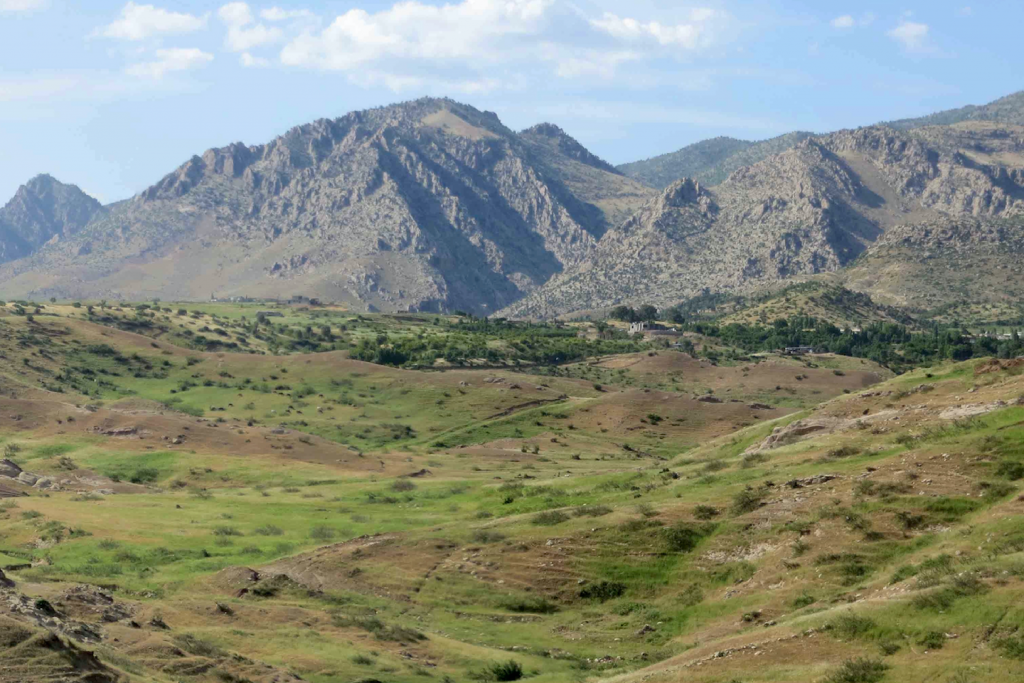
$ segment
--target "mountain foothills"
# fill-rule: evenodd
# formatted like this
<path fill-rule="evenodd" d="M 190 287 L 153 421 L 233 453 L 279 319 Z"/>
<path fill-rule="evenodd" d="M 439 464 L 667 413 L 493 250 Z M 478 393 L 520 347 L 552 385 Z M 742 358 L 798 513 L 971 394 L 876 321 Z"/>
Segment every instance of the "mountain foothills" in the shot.
<path fill-rule="evenodd" d="M 619 304 L 670 306 L 710 291 L 749 295 L 808 278 L 823 278 L 888 304 L 929 312 L 964 301 L 1004 308 L 1024 294 L 1024 277 L 1016 266 L 1024 241 L 1024 92 L 985 105 L 824 135 L 796 132 L 758 143 L 718 137 L 654 159 L 613 168 L 552 123 L 516 133 L 494 115 L 449 100 L 425 99 L 301 125 L 266 145 L 235 144 L 198 155 L 132 199 L 103 207 L 76 189 L 44 176 L 33 179 L 0 213 L 0 295 L 10 298 L 121 299 L 287 298 L 301 294 L 369 311 L 468 311 L 479 315 L 542 318 L 604 310 Z"/>

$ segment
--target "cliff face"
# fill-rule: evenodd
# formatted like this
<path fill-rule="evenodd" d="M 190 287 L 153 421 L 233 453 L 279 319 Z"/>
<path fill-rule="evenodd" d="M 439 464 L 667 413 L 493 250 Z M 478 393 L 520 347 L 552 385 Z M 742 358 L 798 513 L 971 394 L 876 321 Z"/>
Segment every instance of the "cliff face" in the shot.
<path fill-rule="evenodd" d="M 68 276 L 52 283 L 49 289 L 70 296 L 100 295 L 136 298 L 159 292 L 168 297 L 192 297 L 219 294 L 286 295 L 301 293 L 373 307 L 403 310 L 468 309 L 482 314 L 495 311 L 539 287 L 557 273 L 583 261 L 592 251 L 607 222 L 602 209 L 576 196 L 559 176 L 560 166 L 586 167 L 594 199 L 617 194 L 625 179 L 604 167 L 578 144 L 556 144 L 542 151 L 503 126 L 496 116 L 445 100 L 423 100 L 299 126 L 264 146 L 232 145 L 196 156 L 132 200 L 121 205 L 77 235 L 73 242 L 53 245 L 6 274 L 36 284 L 40 279 L 29 275 L 47 264 L 68 267 Z M 137 272 L 121 266 L 125 261 L 154 260 L 140 283 Z"/>
<path fill-rule="evenodd" d="M 616 170 L 555 125 L 541 124 L 515 134 L 492 114 L 447 100 L 426 99 L 301 125 L 265 145 L 234 144 L 196 156 L 131 200 L 104 208 L 75 188 L 42 176 L 27 184 L 0 213 L 0 297 L 192 299 L 220 296 L 288 297 L 298 294 L 347 303 L 361 310 L 418 311 L 464 310 L 515 316 L 549 316 L 625 303 L 668 306 L 705 291 L 750 291 L 824 273 L 850 272 L 850 285 L 885 301 L 945 302 L 941 281 L 895 277 L 895 269 L 913 270 L 913 244 L 923 239 L 938 259 L 946 252 L 982 271 L 1012 259 L 1024 209 L 1024 128 L 1004 121 L 1015 117 L 1015 95 L 951 125 L 877 126 L 819 136 L 776 139 L 774 148 L 718 141 L 704 151 L 732 150 L 728 158 L 761 160 L 734 168 L 723 182 L 684 178 L 657 192 Z M 998 285 L 1016 291 L 1016 267 Z M 863 270 L 865 263 L 889 276 L 876 278 Z"/>
<path fill-rule="evenodd" d="M 706 188 L 691 180 L 678 181 L 626 223 L 606 235 L 587 262 L 560 275 L 503 313 L 519 316 L 549 316 L 628 303 L 667 306 L 706 291 L 749 291 L 792 278 L 837 271 L 851 264 L 896 226 L 903 240 L 917 231 L 934 236 L 936 224 L 982 226 L 957 231 L 961 251 L 989 243 L 989 223 L 1024 214 L 1024 129 L 1002 125 L 968 123 L 903 133 L 879 126 L 805 140 L 792 149 L 735 172 L 718 187 Z M 1002 227 L 1003 232 L 1020 230 L 1013 220 Z M 942 238 L 930 240 L 941 249 Z"/>

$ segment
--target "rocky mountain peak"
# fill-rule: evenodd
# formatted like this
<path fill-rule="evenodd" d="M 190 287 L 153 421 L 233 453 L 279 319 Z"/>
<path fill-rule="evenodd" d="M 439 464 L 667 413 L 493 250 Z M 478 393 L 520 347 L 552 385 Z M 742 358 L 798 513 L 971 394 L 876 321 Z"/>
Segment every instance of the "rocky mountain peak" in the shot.
<path fill-rule="evenodd" d="M 75 186 L 62 183 L 48 174 L 42 174 L 33 178 L 19 188 L 15 195 L 0 211 L 0 262 L 16 259 L 31 253 L 54 238 L 66 237 L 75 234 L 103 209 L 101 204 Z"/>
<path fill-rule="evenodd" d="M 663 202 L 668 206 L 678 207 L 688 204 L 692 204 L 710 196 L 708 192 L 696 181 L 691 178 L 684 178 L 670 185 L 663 193 Z"/>
<path fill-rule="evenodd" d="M 540 123 L 519 133 L 524 139 L 549 146 L 562 155 L 598 169 L 611 173 L 621 174 L 616 168 L 592 153 L 557 125 L 550 123 Z"/>

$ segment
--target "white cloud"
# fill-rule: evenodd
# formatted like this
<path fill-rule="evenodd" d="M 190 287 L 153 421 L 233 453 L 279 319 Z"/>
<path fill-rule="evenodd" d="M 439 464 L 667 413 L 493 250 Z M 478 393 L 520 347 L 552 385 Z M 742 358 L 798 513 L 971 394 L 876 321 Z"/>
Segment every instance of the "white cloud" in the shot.
<path fill-rule="evenodd" d="M 48 4 L 48 0 L 0 0 L 0 12 L 26 12 L 43 8 Z"/>
<path fill-rule="evenodd" d="M 65 76 L 54 76 L 42 78 L 23 78 L 0 81 L 0 102 L 10 102 L 46 99 L 74 91 L 81 85 L 81 81 L 77 78 Z"/>
<path fill-rule="evenodd" d="M 974 12 L 973 8 L 970 6 L 965 6 L 959 10 L 958 15 L 965 17 L 969 17 L 973 16 Z"/>
<path fill-rule="evenodd" d="M 839 29 L 848 29 L 856 27 L 863 27 L 870 26 L 876 19 L 876 15 L 869 12 L 862 15 L 859 19 L 855 19 L 852 15 L 848 14 L 839 16 L 833 19 L 830 23 L 832 27 Z"/>
<path fill-rule="evenodd" d="M 295 19 L 305 19 L 312 18 L 314 15 L 309 10 L 287 10 L 277 7 L 261 10 L 260 15 L 264 20 L 273 22 L 284 21 Z"/>
<path fill-rule="evenodd" d="M 150 5 L 138 5 L 130 1 L 122 10 L 121 16 L 110 24 L 98 30 L 99 35 L 110 38 L 138 41 L 162 34 L 180 34 L 200 30 L 206 26 L 207 16 L 195 16 L 190 14 L 173 12 Z"/>
<path fill-rule="evenodd" d="M 160 79 L 168 73 L 191 70 L 205 65 L 214 60 L 213 55 L 196 48 L 173 48 L 156 50 L 156 61 L 146 62 L 129 66 L 125 71 L 128 75 L 145 78 Z"/>
<path fill-rule="evenodd" d="M 720 17 L 720 12 L 711 9 L 699 8 L 691 11 L 687 22 L 669 25 L 654 21 L 644 23 L 634 18 L 624 18 L 612 13 L 606 13 L 599 19 L 589 21 L 593 27 L 618 39 L 635 41 L 653 39 L 662 46 L 678 45 L 689 50 L 695 50 L 709 45 L 713 41 L 712 23 Z"/>
<path fill-rule="evenodd" d="M 236 52 L 245 52 L 257 47 L 278 41 L 283 38 L 283 32 L 278 28 L 255 23 L 255 18 L 249 6 L 243 2 L 234 2 L 221 7 L 218 13 L 219 18 L 228 26 L 228 32 L 225 42 L 226 47 L 230 50 Z"/>
<path fill-rule="evenodd" d="M 925 24 L 908 21 L 904 21 L 886 34 L 902 45 L 906 51 L 919 53 L 928 51 L 928 42 L 929 26 Z"/>
<path fill-rule="evenodd" d="M 567 79 L 583 77 L 594 77 L 604 79 L 613 78 L 619 65 L 624 63 L 641 59 L 641 54 L 629 51 L 572 50 L 566 54 L 556 55 L 552 54 L 551 58 L 556 64 L 556 76 Z"/>
<path fill-rule="evenodd" d="M 291 37 L 280 51 L 279 61 L 286 66 L 346 72 L 351 82 L 369 87 L 382 86 L 397 92 L 410 89 L 431 90 L 443 84 L 448 91 L 473 93 L 497 89 L 518 89 L 541 78 L 608 80 L 618 77 L 625 64 L 635 64 L 639 70 L 644 63 L 669 55 L 695 54 L 724 41 L 733 22 L 725 11 L 701 8 L 640 20 L 608 13 L 600 17 L 588 15 L 569 0 L 448 0 L 447 4 L 427 4 L 429 0 L 392 0 L 393 4 L 377 11 L 352 9 L 322 25 L 308 21 L 304 28 L 292 24 Z M 240 7 L 232 10 L 231 20 L 250 28 L 255 20 Z M 258 14 L 268 22 L 294 16 L 275 9 Z M 630 83 L 636 84 L 648 77 L 635 72 L 630 75 Z"/>
<path fill-rule="evenodd" d="M 504 59 L 501 40 L 518 36 L 538 35 L 554 0 L 464 0 L 460 3 L 435 6 L 409 0 L 372 14 L 362 9 L 353 9 L 338 17 L 320 33 L 305 33 L 288 43 L 280 56 L 285 64 L 335 70 L 347 70 L 385 59 L 445 61 L 454 60 L 495 62 Z"/>
<path fill-rule="evenodd" d="M 268 59 L 254 56 L 248 52 L 243 52 L 240 56 L 240 63 L 246 67 L 265 67 L 271 65 Z"/>

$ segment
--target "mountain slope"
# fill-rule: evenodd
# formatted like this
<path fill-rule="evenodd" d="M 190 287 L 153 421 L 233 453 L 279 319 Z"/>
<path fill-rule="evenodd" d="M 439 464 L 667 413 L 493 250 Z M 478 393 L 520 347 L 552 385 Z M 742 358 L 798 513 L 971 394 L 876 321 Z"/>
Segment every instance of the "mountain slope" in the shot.
<path fill-rule="evenodd" d="M 0 288 L 6 295 L 127 298 L 205 298 L 211 294 L 283 297 L 300 294 L 388 310 L 439 310 L 458 308 L 484 313 L 506 306 L 587 256 L 610 221 L 596 204 L 607 200 L 614 220 L 648 198 L 643 189 L 619 175 L 580 147 L 555 138 L 553 146 L 540 144 L 541 133 L 519 136 L 503 126 L 495 115 L 447 100 L 426 99 L 299 126 L 269 144 L 254 146 L 236 144 L 195 157 L 137 197 L 118 206 L 74 237 L 0 270 Z M 569 189 L 583 184 L 573 177 L 563 182 L 559 175 L 562 168 L 587 170 L 585 200 Z"/>
<path fill-rule="evenodd" d="M 879 126 L 808 139 L 792 149 L 753 166 L 738 169 L 723 185 L 708 189 L 689 179 L 675 183 L 628 222 L 602 239 L 592 257 L 502 313 L 511 316 L 544 317 L 576 311 L 599 309 L 623 303 L 667 306 L 705 291 L 747 292 L 785 280 L 837 271 L 853 262 L 891 228 L 913 232 L 937 223 L 989 225 L 1024 213 L 1024 168 L 982 162 L 997 159 L 1015 159 L 1024 149 L 1024 129 L 969 123 L 946 129 L 933 127 L 906 134 Z M 962 252 L 989 242 L 990 227 L 971 231 Z M 850 284 L 852 289 L 865 289 L 885 303 L 894 303 L 882 290 Z M 1011 220 L 1002 232 L 1011 243 L 1020 227 Z M 965 136 L 971 140 L 973 158 L 958 148 Z M 917 280 L 912 286 L 927 289 L 929 281 Z M 1015 252 L 1003 250 L 1001 259 L 1012 259 Z"/>
<path fill-rule="evenodd" d="M 10 261 L 29 255 L 54 238 L 67 238 L 78 232 L 102 210 L 100 203 L 73 185 L 66 185 L 47 175 L 39 175 L 20 187 L 13 198 L 0 210 L 0 262 Z"/>
<path fill-rule="evenodd" d="M 768 157 L 791 148 L 812 134 L 804 132 L 794 132 L 763 141 L 753 142 L 724 137 L 719 137 L 689 145 L 675 152 L 645 160 L 624 164 L 617 168 L 622 173 L 652 187 L 663 188 L 682 178 L 689 177 L 707 185 L 716 185 L 724 182 L 732 172 L 744 166 L 756 164 Z"/>
<path fill-rule="evenodd" d="M 559 178 L 576 197 L 597 210 L 593 219 L 596 224 L 602 226 L 601 233 L 606 229 L 620 225 L 644 204 L 655 196 L 656 192 L 643 184 L 625 176 L 609 164 L 592 154 L 560 128 L 551 124 L 539 124 L 520 133 L 520 137 L 537 159 L 543 163 L 550 174 Z"/>
<path fill-rule="evenodd" d="M 936 113 L 922 117 L 897 120 L 885 123 L 889 127 L 901 130 L 907 130 L 926 126 L 941 125 L 949 125 L 969 121 L 987 121 L 1018 125 L 1024 125 L 1024 90 L 1004 97 L 982 106 L 971 105 Z"/>

